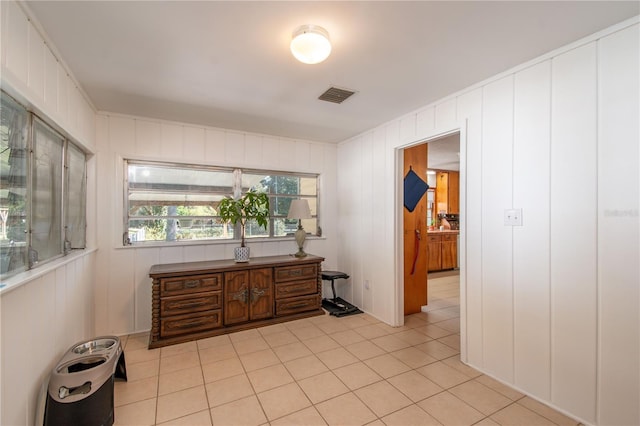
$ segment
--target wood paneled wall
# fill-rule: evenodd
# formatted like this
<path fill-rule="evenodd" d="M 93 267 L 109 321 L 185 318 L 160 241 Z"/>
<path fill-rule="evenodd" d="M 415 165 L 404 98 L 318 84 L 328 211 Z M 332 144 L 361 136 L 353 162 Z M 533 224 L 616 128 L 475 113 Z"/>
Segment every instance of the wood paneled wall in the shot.
<path fill-rule="evenodd" d="M 144 247 L 122 247 L 124 186 L 123 181 L 123 159 L 137 159 L 289 171 L 320 173 L 320 225 L 323 231 L 323 239 L 308 238 L 305 243 L 305 252 L 325 257 L 324 269 L 337 269 L 336 172 L 336 145 L 303 141 L 160 120 L 101 112 L 97 116 L 97 192 L 102 194 L 97 203 L 98 243 L 101 249 L 97 256 L 96 299 L 96 331 L 101 334 L 125 334 L 151 329 L 151 281 L 148 274 L 152 264 L 233 258 L 233 248 L 239 244 L 235 241 Z M 248 240 L 252 256 L 283 255 L 292 253 L 297 249 L 292 239 L 278 241 Z M 338 289 L 342 292 L 351 290 L 348 285 L 340 285 Z"/>
<path fill-rule="evenodd" d="M 340 144 L 338 156 L 351 175 L 362 176 L 361 183 L 369 182 L 361 155 L 373 146 L 373 158 L 388 158 L 392 167 L 376 167 L 372 178 L 388 183 L 402 178 L 398 164 L 392 165 L 398 148 L 461 128 L 466 139 L 461 141 L 462 286 L 462 334 L 463 359 L 480 370 L 589 424 L 640 424 L 640 323 L 639 218 L 639 68 L 640 37 L 637 17 L 537 59 Z M 339 247 L 340 268 L 352 270 L 353 280 L 372 279 L 377 283 L 370 289 L 373 314 L 394 324 L 400 301 L 394 299 L 399 264 L 392 252 L 399 240 L 393 220 L 399 220 L 394 206 L 401 186 L 381 186 L 376 198 L 383 211 L 375 210 L 369 217 L 340 215 L 340 229 L 357 229 L 353 239 L 371 238 L 373 243 L 363 251 L 355 251 L 341 240 Z M 523 227 L 504 226 L 504 209 L 523 208 Z M 347 195 L 339 197 L 340 211 L 364 210 Z M 360 187 L 352 183 L 349 191 L 358 192 Z M 373 137 L 375 144 L 365 143 Z"/>
<path fill-rule="evenodd" d="M 35 424 L 36 405 L 40 388 L 64 352 L 75 342 L 94 336 L 94 297 L 95 251 L 87 250 L 51 262 L 20 276 L 21 282 L 15 288 L 5 289 L 0 298 L 0 361 L 0 425 L 20 425 Z M 91 153 L 95 148 L 95 111 L 78 87 L 62 61 L 45 41 L 46 36 L 39 32 L 37 22 L 23 11 L 24 4 L 3 0 L 0 4 L 1 34 L 1 68 L 2 88 L 69 136 Z M 91 158 L 88 163 L 87 226 L 88 246 L 95 248 L 95 163 Z"/>
<path fill-rule="evenodd" d="M 2 87 L 22 102 L 28 102 L 30 108 L 38 112 L 71 136 L 76 142 L 90 151 L 94 151 L 95 129 L 95 112 L 93 107 L 77 84 L 61 58 L 51 48 L 45 35 L 41 33 L 35 19 L 27 15 L 23 9 L 25 5 L 11 0 L 1 2 L 2 54 L 1 58 L 2 70 Z"/>

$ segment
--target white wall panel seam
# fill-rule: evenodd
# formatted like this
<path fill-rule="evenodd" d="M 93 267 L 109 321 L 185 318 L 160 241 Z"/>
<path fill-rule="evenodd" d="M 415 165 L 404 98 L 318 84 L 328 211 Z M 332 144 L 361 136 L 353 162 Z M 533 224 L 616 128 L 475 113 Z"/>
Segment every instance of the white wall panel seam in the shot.
<path fill-rule="evenodd" d="M 113 330 L 112 329 L 113 320 L 112 322 L 111 316 L 112 316 L 109 302 L 111 299 L 111 288 L 108 277 L 104 277 L 104 285 L 106 288 L 106 299 L 105 301 L 107 305 L 107 329 L 110 334 Z M 107 134 L 105 140 L 107 143 L 107 149 L 103 151 L 103 155 L 110 157 L 112 152 L 111 143 L 111 121 L 112 121 L 110 116 L 106 116 L 106 126 L 104 127 Z M 112 255 L 111 250 L 104 250 L 103 253 L 107 256 L 106 263 L 108 269 L 111 264 Z M 110 246 L 111 244 L 111 238 L 108 237 L 106 240 Z M 111 175 L 108 169 L 106 174 Z M 107 161 L 104 161 L 104 164 L 107 164 Z"/>
<path fill-rule="evenodd" d="M 26 60 L 26 78 L 25 85 L 33 94 L 33 90 L 30 83 L 31 81 L 31 53 L 30 55 L 31 47 L 31 31 L 29 31 L 29 25 L 30 23 L 28 15 L 27 17 L 27 41 L 26 39 L 27 51 L 25 52 Z"/>
<path fill-rule="evenodd" d="M 549 349 L 550 347 L 549 356 L 549 401 L 553 403 L 553 394 L 554 360 L 553 356 L 555 349 L 555 305 L 553 273 L 553 225 L 554 219 L 552 214 L 554 206 L 552 192 L 554 174 L 553 167 L 553 150 L 554 140 L 553 136 L 554 122 L 554 59 L 550 59 L 550 82 L 549 87 L 550 93 L 549 98 L 550 102 L 549 113 L 549 139 L 550 143 L 549 156 L 549 226 L 548 230 L 549 234 L 549 250 L 548 254 L 549 270 L 549 313 L 550 317 L 549 326 Z"/>
<path fill-rule="evenodd" d="M 596 349 L 595 360 L 595 420 L 599 424 L 601 393 L 600 385 L 601 353 L 601 335 L 600 331 L 601 325 L 600 299 L 602 295 L 600 286 L 599 261 L 600 252 L 599 247 L 599 235 L 600 215 L 598 214 L 599 200 L 599 187 L 598 183 L 600 179 L 600 157 L 598 153 L 600 149 L 600 122 L 601 118 L 600 113 L 600 54 L 601 43 L 599 38 L 595 42 L 595 110 L 595 114 L 596 118 L 595 123 L 595 178 L 595 195 L 596 217 L 594 230 L 595 234 L 595 284 L 596 288 L 595 309 L 595 321 L 596 325 L 595 334 Z"/>
<path fill-rule="evenodd" d="M 516 333 L 516 306 L 515 277 L 515 260 L 514 227 L 510 225 L 511 241 L 511 303 L 512 327 L 511 332 L 512 336 L 512 370 L 513 384 L 517 383 L 516 378 L 516 361 L 515 357 Z M 512 86 L 512 99 L 511 120 L 512 124 L 511 133 L 511 203 L 511 209 L 515 208 L 514 204 L 515 180 L 515 137 L 516 125 L 515 121 L 516 95 L 516 74 L 514 73 L 511 80 Z"/>
<path fill-rule="evenodd" d="M 468 322 L 469 316 L 467 310 L 468 279 L 467 277 L 468 273 L 467 260 L 468 256 L 467 249 L 467 219 L 468 215 L 467 192 L 468 185 L 467 183 L 468 175 L 467 170 L 467 160 L 469 132 L 469 119 L 465 117 L 464 146 L 463 156 L 464 160 L 464 168 L 461 168 L 464 178 L 464 192 L 461 193 L 461 202 L 463 205 L 462 231 L 464 235 L 463 246 L 457 248 L 463 250 L 463 255 L 462 259 L 464 275 L 463 279 L 464 285 L 464 292 L 461 305 L 464 321 L 464 327 L 461 331 L 464 340 L 464 344 L 461 353 L 462 361 L 468 363 L 469 359 L 468 352 L 469 345 L 468 328 Z M 456 116 L 458 116 L 459 102 L 459 98 L 457 98 L 456 107 Z"/>
<path fill-rule="evenodd" d="M 484 148 L 484 114 L 485 92 L 485 86 L 483 86 L 481 91 L 480 108 L 480 115 L 479 119 L 480 125 L 479 133 L 480 153 L 480 193 L 481 191 L 479 211 L 480 219 L 479 223 L 480 229 L 479 233 L 480 237 L 479 245 L 480 247 L 480 275 L 477 280 L 480 284 L 480 293 L 481 299 L 480 304 L 480 331 L 482 335 L 480 340 L 481 344 L 480 352 L 481 358 L 481 364 L 482 368 L 485 368 L 485 359 L 484 355 L 485 351 L 484 346 L 484 303 L 482 302 L 484 299 L 484 251 L 482 250 L 484 235 L 483 225 L 484 221 L 483 215 L 484 207 L 484 197 L 481 195 L 484 190 L 484 162 L 482 161 Z"/>
<path fill-rule="evenodd" d="M 550 367 L 548 373 L 548 399 L 551 400 L 552 390 L 553 366 L 554 319 L 552 279 L 552 246 L 551 242 L 552 236 L 552 228 L 551 224 L 552 216 L 552 197 L 549 195 L 549 203 L 548 244 L 548 269 L 547 274 L 549 305 L 549 348 L 548 359 Z M 550 58 L 549 63 L 549 133 L 548 138 L 549 142 L 549 159 L 548 194 L 552 194 L 552 175 L 553 171 L 552 167 L 553 125 L 553 66 L 554 62 Z"/>
<path fill-rule="evenodd" d="M 0 3 L 0 67 L 6 67 L 6 51 L 8 50 L 7 41 L 8 37 L 7 36 L 8 19 L 7 17 L 8 13 L 6 8 L 1 7 L 2 5 Z M 1 387 L 0 386 L 0 402 L 2 394 Z M 2 419 L 0 415 L 0 420 Z"/>

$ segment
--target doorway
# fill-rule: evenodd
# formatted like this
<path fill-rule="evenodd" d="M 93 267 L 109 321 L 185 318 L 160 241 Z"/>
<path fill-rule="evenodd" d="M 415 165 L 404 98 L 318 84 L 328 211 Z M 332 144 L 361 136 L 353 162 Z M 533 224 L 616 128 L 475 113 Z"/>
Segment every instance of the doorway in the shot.
<path fill-rule="evenodd" d="M 397 228 L 402 230 L 398 240 L 398 247 L 402 247 L 402 261 L 396 264 L 404 266 L 398 275 L 402 277 L 402 304 L 398 303 L 401 325 L 404 321 L 404 315 L 428 310 L 429 301 L 428 274 L 429 270 L 434 273 L 444 271 L 458 275 L 462 266 L 460 260 L 462 250 L 460 234 L 460 217 L 464 186 L 464 181 L 461 175 L 461 133 L 457 130 L 399 150 L 402 161 L 403 179 L 412 168 L 428 182 L 430 188 L 411 213 L 401 202 L 402 210 L 402 224 Z M 440 232 L 441 218 L 450 218 L 455 229 Z M 441 178 L 441 184 L 437 183 L 437 178 Z M 447 220 L 446 227 L 452 226 Z M 441 262 L 444 254 L 445 264 Z M 429 266 L 437 262 L 438 266 Z M 439 196 L 435 193 L 439 190 Z"/>

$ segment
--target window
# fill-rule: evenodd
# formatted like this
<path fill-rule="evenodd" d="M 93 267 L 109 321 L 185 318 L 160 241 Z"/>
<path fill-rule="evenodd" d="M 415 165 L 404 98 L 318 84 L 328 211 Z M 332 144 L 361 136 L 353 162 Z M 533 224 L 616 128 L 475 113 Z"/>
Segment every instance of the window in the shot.
<path fill-rule="evenodd" d="M 276 172 L 166 163 L 125 160 L 125 186 L 126 196 L 125 231 L 123 235 L 123 245 L 149 241 L 169 241 L 239 239 L 240 230 L 227 223 L 223 223 L 218 214 L 218 204 L 224 197 L 241 195 L 251 188 L 257 188 L 269 193 L 271 213 L 269 225 L 266 230 L 251 222 L 246 225 L 246 238 L 269 237 L 281 237 L 293 234 L 297 228 L 297 220 L 286 219 L 291 199 L 308 198 L 313 218 L 303 221 L 303 227 L 309 232 L 316 233 L 318 220 L 317 214 L 318 198 L 318 175 Z"/>
<path fill-rule="evenodd" d="M 27 261 L 27 217 L 28 131 L 29 114 L 26 110 L 3 94 L 1 98 L 0 145 L 1 176 L 0 195 L 0 217 L 2 221 L 2 226 L 0 254 L 0 271 L 3 275 L 9 272 L 26 270 Z"/>
<path fill-rule="evenodd" d="M 36 118 L 33 125 L 32 182 L 31 253 L 38 260 L 50 259 L 63 253 L 62 216 L 63 155 L 64 139 Z"/>
<path fill-rule="evenodd" d="M 85 247 L 86 160 L 84 152 L 8 96 L 2 91 L 1 100 L 0 147 L 0 169 L 1 173 L 0 200 L 0 272 L 3 277 L 29 269 L 40 263 L 62 256 L 70 249 Z"/>
<path fill-rule="evenodd" d="M 265 231 L 255 225 L 252 231 L 248 226 L 246 231 L 247 237 L 254 235 L 267 235 L 277 237 L 293 235 L 298 228 L 298 220 L 286 218 L 292 200 L 302 198 L 308 200 L 311 212 L 312 219 L 302 219 L 302 226 L 309 233 L 317 234 L 317 175 L 286 174 L 281 172 L 277 173 L 250 171 L 242 174 L 242 188 L 243 192 L 254 186 L 259 185 L 263 187 L 269 195 L 271 213 L 269 230 Z"/>
<path fill-rule="evenodd" d="M 84 152 L 71 143 L 67 145 L 67 155 L 66 162 L 67 166 L 66 185 L 67 190 L 66 193 L 67 198 L 66 202 L 65 221 L 66 227 L 65 231 L 66 249 L 79 249 L 85 247 L 86 235 L 86 190 L 87 186 L 86 171 L 86 158 Z"/>
<path fill-rule="evenodd" d="M 233 230 L 221 222 L 215 209 L 219 201 L 226 196 L 233 196 L 234 170 L 183 166 L 159 163 L 143 163 L 127 160 L 128 194 L 126 242 L 157 241 L 168 241 L 219 238 L 233 238 Z"/>

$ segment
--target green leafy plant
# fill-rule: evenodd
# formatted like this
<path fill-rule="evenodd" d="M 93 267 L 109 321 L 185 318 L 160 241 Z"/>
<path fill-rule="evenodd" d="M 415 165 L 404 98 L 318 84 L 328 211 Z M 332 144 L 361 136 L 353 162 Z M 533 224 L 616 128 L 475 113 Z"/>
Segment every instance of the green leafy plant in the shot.
<path fill-rule="evenodd" d="M 231 197 L 226 197 L 220 201 L 218 209 L 220 217 L 223 221 L 232 223 L 234 225 L 240 222 L 241 228 L 241 247 L 245 247 L 245 227 L 248 220 L 255 220 L 257 224 L 265 229 L 267 228 L 270 215 L 269 199 L 267 194 L 252 188 L 239 199 L 235 199 Z"/>

